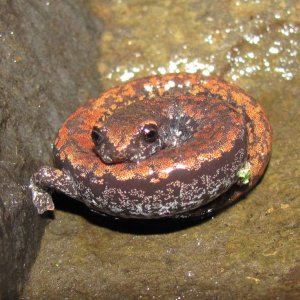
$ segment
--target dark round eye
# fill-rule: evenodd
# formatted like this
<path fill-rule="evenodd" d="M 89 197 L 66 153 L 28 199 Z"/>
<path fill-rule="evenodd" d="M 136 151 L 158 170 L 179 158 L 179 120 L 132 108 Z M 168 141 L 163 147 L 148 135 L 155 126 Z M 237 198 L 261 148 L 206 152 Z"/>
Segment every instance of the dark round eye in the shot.
<path fill-rule="evenodd" d="M 157 125 L 153 124 L 148 124 L 144 126 L 142 130 L 144 140 L 149 143 L 152 143 L 157 140 L 158 136 L 158 130 Z"/>
<path fill-rule="evenodd" d="M 99 129 L 94 127 L 91 134 L 91 137 L 95 145 L 99 145 L 104 139 L 104 135 L 100 132 L 99 133 Z"/>

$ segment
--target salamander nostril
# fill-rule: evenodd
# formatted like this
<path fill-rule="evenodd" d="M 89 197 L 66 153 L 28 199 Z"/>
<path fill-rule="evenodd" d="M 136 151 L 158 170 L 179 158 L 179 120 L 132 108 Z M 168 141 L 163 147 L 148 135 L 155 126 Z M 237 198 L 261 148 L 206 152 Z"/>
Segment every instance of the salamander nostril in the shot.
<path fill-rule="evenodd" d="M 94 127 L 91 133 L 91 137 L 93 141 L 96 146 L 100 145 L 103 141 L 104 140 L 104 136 L 99 130 L 99 129 Z"/>

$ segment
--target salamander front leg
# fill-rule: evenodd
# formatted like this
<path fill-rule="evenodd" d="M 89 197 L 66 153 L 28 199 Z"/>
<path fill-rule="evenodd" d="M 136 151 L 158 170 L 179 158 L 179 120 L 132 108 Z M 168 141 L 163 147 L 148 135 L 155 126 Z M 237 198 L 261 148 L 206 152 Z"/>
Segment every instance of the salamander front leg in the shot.
<path fill-rule="evenodd" d="M 30 182 L 29 188 L 31 189 L 33 202 L 39 214 L 41 214 L 48 210 L 54 210 L 54 205 L 51 194 L 54 190 L 65 194 L 73 198 L 78 198 L 79 194 L 76 186 L 74 181 L 72 177 L 60 170 L 52 167 L 43 166 L 31 177 Z"/>

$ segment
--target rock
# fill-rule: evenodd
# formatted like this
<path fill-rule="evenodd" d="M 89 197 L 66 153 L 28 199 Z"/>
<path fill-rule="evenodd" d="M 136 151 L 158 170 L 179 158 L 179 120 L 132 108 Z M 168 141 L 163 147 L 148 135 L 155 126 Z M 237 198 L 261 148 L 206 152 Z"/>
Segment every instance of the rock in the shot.
<path fill-rule="evenodd" d="M 0 5 L 0 92 L 0 223 L 0 299 L 15 299 L 19 294 L 37 253 L 46 222 L 45 218 L 38 216 L 32 204 L 28 184 L 31 175 L 41 164 L 51 164 L 51 144 L 61 123 L 78 104 L 99 93 L 98 75 L 95 62 L 98 55 L 95 43 L 99 38 L 102 28 L 101 22 L 89 15 L 85 1 L 57 1 L 18 0 L 14 1 L 3 1 Z"/>
<path fill-rule="evenodd" d="M 299 128 L 300 111 L 299 107 L 300 65 L 300 30 L 299 17 L 300 1 L 213 1 L 209 0 L 119 1 L 89 0 L 94 8 L 95 13 L 104 19 L 106 29 L 101 38 L 101 58 L 99 65 L 102 85 L 106 89 L 129 79 L 166 71 L 195 71 L 205 74 L 219 75 L 243 88 L 263 105 L 274 129 L 274 140 L 272 156 L 268 170 L 260 184 L 241 201 L 210 220 L 185 227 L 178 221 L 174 224 L 163 224 L 157 220 L 146 224 L 132 221 L 104 219 L 87 211 L 82 203 L 66 198 L 57 197 L 55 215 L 45 232 L 41 249 L 23 293 L 23 299 L 232 299 L 299 299 L 300 249 L 299 223 L 300 219 L 299 150 L 300 139 Z"/>

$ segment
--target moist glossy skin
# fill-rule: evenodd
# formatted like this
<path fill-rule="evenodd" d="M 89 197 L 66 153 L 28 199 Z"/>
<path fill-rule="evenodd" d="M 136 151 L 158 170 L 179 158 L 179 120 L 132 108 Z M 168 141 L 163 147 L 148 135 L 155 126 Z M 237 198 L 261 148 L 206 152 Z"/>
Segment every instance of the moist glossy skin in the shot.
<path fill-rule="evenodd" d="M 195 74 L 170 74 L 161 76 L 154 76 L 132 81 L 122 86 L 111 89 L 81 107 L 66 120 L 59 131 L 55 144 L 54 155 L 57 168 L 43 167 L 32 177 L 31 182 L 34 203 L 40 213 L 54 208 L 50 192 L 54 190 L 58 190 L 84 203 L 96 212 L 125 218 L 206 217 L 229 205 L 253 187 L 263 174 L 270 158 L 271 146 L 271 130 L 270 125 L 260 105 L 240 89 L 216 78 L 208 78 Z M 245 166 L 250 167 L 250 179 L 242 176 Z"/>

